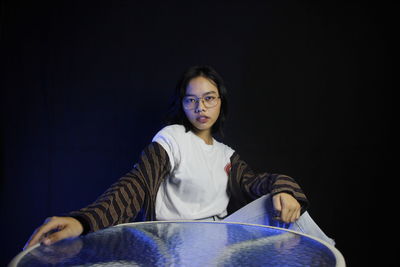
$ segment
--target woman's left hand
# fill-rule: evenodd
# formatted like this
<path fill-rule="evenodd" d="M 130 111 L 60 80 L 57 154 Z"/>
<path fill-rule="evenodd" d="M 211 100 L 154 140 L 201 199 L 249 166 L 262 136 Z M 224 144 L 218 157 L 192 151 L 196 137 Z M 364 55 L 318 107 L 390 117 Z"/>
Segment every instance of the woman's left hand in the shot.
<path fill-rule="evenodd" d="M 297 200 L 291 195 L 287 193 L 280 193 L 275 195 L 274 195 L 272 199 L 274 208 L 277 212 L 279 214 L 278 219 L 286 223 L 288 223 L 295 222 L 300 216 L 301 206 Z"/>

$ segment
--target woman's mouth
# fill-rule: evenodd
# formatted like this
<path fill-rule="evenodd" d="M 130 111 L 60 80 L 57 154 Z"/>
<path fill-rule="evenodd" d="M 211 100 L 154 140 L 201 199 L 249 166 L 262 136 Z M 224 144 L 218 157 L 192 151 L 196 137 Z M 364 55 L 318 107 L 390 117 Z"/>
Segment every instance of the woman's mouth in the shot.
<path fill-rule="evenodd" d="M 201 123 L 206 123 L 211 119 L 209 117 L 205 116 L 200 116 L 196 118 L 197 121 Z"/>

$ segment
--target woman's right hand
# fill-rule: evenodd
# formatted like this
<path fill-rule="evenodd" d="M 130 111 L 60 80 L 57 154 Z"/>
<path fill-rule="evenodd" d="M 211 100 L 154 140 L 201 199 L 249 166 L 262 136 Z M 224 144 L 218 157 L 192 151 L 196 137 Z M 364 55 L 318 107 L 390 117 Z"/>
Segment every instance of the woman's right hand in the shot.
<path fill-rule="evenodd" d="M 46 219 L 43 225 L 36 229 L 26 244 L 24 250 L 35 245 L 40 242 L 46 245 L 52 244 L 63 239 L 79 236 L 83 231 L 83 226 L 79 221 L 74 218 L 70 217 L 52 217 L 47 219 Z"/>

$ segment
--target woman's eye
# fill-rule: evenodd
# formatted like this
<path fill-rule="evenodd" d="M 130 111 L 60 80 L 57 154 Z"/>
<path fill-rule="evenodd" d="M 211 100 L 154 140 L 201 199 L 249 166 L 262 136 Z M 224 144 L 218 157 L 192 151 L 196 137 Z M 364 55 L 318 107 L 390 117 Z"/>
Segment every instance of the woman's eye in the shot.
<path fill-rule="evenodd" d="M 212 101 L 216 98 L 212 96 L 208 96 L 204 98 L 206 99 L 204 100 L 208 101 Z"/>
<path fill-rule="evenodd" d="M 195 101 L 195 99 L 193 98 L 186 98 L 185 101 L 187 103 L 194 103 Z"/>

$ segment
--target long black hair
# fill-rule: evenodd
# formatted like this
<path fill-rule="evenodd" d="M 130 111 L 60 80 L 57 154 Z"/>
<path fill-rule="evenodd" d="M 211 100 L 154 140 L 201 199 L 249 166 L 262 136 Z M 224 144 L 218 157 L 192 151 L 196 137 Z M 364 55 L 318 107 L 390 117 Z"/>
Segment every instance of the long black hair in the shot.
<path fill-rule="evenodd" d="M 182 105 L 182 101 L 186 93 L 186 89 L 188 85 L 191 80 L 197 77 L 203 77 L 209 80 L 217 87 L 218 91 L 221 101 L 221 107 L 219 116 L 216 122 L 212 127 L 211 132 L 213 134 L 218 133 L 223 137 L 223 126 L 226 119 L 228 110 L 227 101 L 227 90 L 225 86 L 224 82 L 221 76 L 210 66 L 203 65 L 201 66 L 194 66 L 190 67 L 183 73 L 176 86 L 174 95 L 173 95 L 169 110 L 165 119 L 166 125 L 176 124 L 180 124 L 185 127 L 186 131 L 193 130 L 193 126 L 187 118 L 184 112 Z"/>

